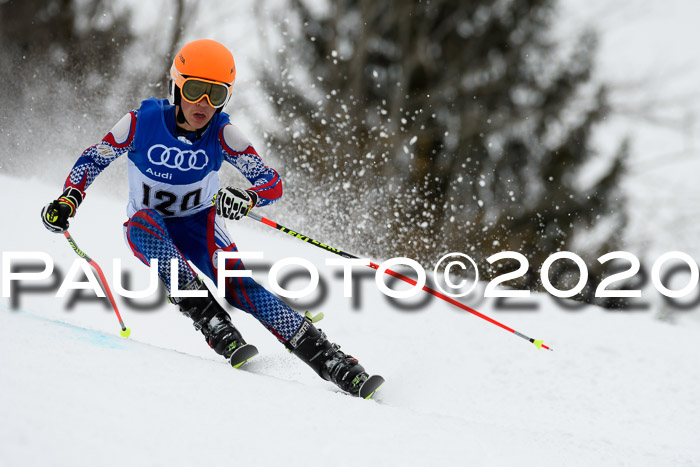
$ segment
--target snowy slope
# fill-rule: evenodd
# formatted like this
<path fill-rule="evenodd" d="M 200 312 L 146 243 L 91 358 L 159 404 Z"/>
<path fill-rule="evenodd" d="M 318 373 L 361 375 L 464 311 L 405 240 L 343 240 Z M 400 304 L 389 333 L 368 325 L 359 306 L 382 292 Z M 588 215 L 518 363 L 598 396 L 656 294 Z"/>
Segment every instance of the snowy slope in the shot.
<path fill-rule="evenodd" d="M 376 464 L 405 465 L 647 465 L 700 465 L 700 449 L 696 441 L 700 418 L 697 311 L 680 316 L 677 326 L 652 320 L 653 311 L 614 314 L 593 307 L 567 312 L 545 295 L 534 296 L 537 311 L 503 312 L 484 299 L 471 302 L 477 309 L 528 335 L 543 339 L 555 352 L 543 351 L 480 319 L 435 300 L 415 311 L 396 310 L 367 279 L 361 283 L 361 307 L 342 297 L 342 282 L 324 262 L 327 253 L 248 220 L 228 225 L 241 250 L 265 250 L 265 260 L 273 261 L 293 255 L 308 258 L 319 268 L 329 293 L 316 310 L 327 314 L 320 327 L 371 370 L 382 373 L 388 380 L 377 401 L 362 401 L 341 394 L 290 355 L 251 317 L 239 311 L 231 313 L 237 326 L 262 352 L 246 371 L 233 371 L 208 348 L 189 322 L 168 304 L 151 311 L 138 311 L 120 300 L 122 315 L 133 332 L 129 340 L 120 338 L 114 314 L 98 303 L 80 302 L 69 311 L 67 301 L 44 292 L 22 293 L 18 309 L 10 312 L 10 299 L 3 299 L 0 311 L 0 465 L 62 466 L 73 465 L 356 465 L 369 455 Z M 56 195 L 58 185 L 39 180 L 21 181 L 0 176 L 2 199 L 18 199 L 11 221 L 0 229 L 3 252 L 37 250 L 49 253 L 64 275 L 75 256 L 65 240 L 44 230 L 37 215 L 42 205 Z M 111 260 L 118 257 L 142 287 L 148 270 L 130 255 L 121 235 L 124 206 L 93 192 L 82 207 L 70 230 L 80 246 L 101 264 L 111 281 Z M 288 287 L 301 288 L 306 284 L 302 278 Z"/>

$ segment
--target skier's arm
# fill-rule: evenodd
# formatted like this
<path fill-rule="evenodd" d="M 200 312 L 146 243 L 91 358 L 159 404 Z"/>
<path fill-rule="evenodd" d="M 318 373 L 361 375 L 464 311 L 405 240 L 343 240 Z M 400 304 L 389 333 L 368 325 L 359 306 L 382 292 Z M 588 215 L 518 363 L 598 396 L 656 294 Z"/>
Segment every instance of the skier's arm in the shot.
<path fill-rule="evenodd" d="M 78 159 L 71 170 L 64 184 L 64 190 L 61 196 L 47 205 L 42 210 L 42 221 L 45 227 L 53 232 L 65 232 L 69 227 L 68 219 L 75 216 L 77 209 L 84 199 L 85 191 L 98 175 L 112 162 L 118 157 L 132 149 L 136 120 L 136 112 L 132 111 L 125 115 L 100 142 L 86 149 Z"/>
<path fill-rule="evenodd" d="M 252 185 L 245 191 L 251 191 L 256 195 L 255 206 L 259 207 L 271 204 L 282 196 L 282 184 L 279 174 L 273 169 L 265 165 L 253 147 L 251 143 L 235 125 L 227 124 L 221 130 L 219 135 L 224 160 L 230 163 L 240 171 Z"/>
<path fill-rule="evenodd" d="M 136 123 L 136 110 L 125 115 L 100 142 L 87 148 L 75 163 L 64 184 L 64 189 L 71 187 L 80 190 L 84 196 L 86 190 L 100 173 L 112 162 L 125 153 L 133 149 L 132 145 Z"/>

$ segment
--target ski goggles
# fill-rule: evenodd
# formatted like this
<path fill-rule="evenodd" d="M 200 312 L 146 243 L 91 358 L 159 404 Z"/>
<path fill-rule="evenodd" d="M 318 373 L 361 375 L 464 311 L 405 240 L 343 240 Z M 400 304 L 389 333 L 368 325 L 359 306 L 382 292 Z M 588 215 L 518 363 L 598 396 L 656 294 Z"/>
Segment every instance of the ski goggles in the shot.
<path fill-rule="evenodd" d="M 181 83 L 176 83 L 180 88 L 182 98 L 188 102 L 193 104 L 199 102 L 205 97 L 211 106 L 215 108 L 219 108 L 225 105 L 231 92 L 232 87 L 222 83 L 199 78 L 184 78 Z"/>

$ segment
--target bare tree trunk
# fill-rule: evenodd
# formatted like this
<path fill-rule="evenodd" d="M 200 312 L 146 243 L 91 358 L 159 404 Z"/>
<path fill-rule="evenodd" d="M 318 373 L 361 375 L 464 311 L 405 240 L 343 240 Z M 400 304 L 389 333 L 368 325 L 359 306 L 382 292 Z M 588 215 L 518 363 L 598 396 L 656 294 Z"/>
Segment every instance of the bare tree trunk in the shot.
<path fill-rule="evenodd" d="M 185 25 L 186 9 L 185 0 L 175 0 L 175 10 L 173 28 L 168 54 L 166 58 L 165 70 L 170 70 L 171 65 L 175 55 L 181 46 L 180 42 L 185 30 Z M 167 90 L 167 84 L 169 80 L 169 76 L 166 74 L 163 78 L 163 84 Z"/>

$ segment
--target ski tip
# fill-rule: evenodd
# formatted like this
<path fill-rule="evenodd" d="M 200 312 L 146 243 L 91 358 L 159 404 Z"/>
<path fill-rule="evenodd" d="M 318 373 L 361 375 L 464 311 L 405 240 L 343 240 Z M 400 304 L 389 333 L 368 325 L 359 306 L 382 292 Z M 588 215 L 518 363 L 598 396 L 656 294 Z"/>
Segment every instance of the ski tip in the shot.
<path fill-rule="evenodd" d="M 382 387 L 385 381 L 384 378 L 378 375 L 373 375 L 368 378 L 363 384 L 360 390 L 358 395 L 362 398 L 367 400 L 372 398 L 377 391 Z"/>
<path fill-rule="evenodd" d="M 253 345 L 249 344 L 245 344 L 234 351 L 234 353 L 229 357 L 229 362 L 233 368 L 239 368 L 248 362 L 255 357 L 258 353 L 258 349 Z"/>
<path fill-rule="evenodd" d="M 383 382 L 381 385 L 377 387 L 374 391 L 365 397 L 363 398 L 367 400 L 368 400 L 372 398 L 375 394 L 383 385 Z"/>

